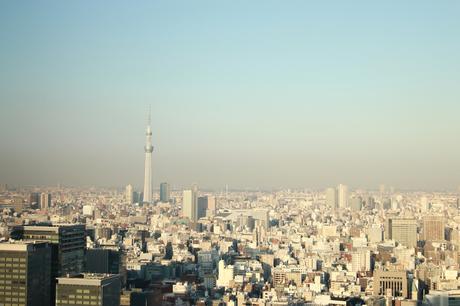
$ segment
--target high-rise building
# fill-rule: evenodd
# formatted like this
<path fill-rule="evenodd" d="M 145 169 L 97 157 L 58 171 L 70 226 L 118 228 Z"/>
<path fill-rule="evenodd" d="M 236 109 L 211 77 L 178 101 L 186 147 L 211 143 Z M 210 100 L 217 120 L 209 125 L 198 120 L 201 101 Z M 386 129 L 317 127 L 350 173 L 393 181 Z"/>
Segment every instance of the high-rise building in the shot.
<path fill-rule="evenodd" d="M 145 160 L 144 179 L 143 202 L 150 203 L 152 202 L 152 154 L 153 150 L 152 139 L 152 132 L 150 122 L 150 112 L 149 114 L 148 123 L 146 131 L 146 141 L 144 149 L 145 153 Z"/>
<path fill-rule="evenodd" d="M 126 201 L 128 204 L 133 204 L 134 202 L 134 195 L 133 186 L 130 184 L 128 184 L 125 189 L 125 193 Z"/>
<path fill-rule="evenodd" d="M 72 306 L 83 305 L 106 306 L 120 306 L 120 299 L 121 283 L 119 275 L 105 274 L 81 274 L 73 276 L 57 278 L 56 291 L 56 306 Z"/>
<path fill-rule="evenodd" d="M 367 237 L 369 242 L 374 243 L 378 243 L 382 241 L 383 239 L 383 232 L 381 224 L 371 224 L 369 228 L 367 230 Z"/>
<path fill-rule="evenodd" d="M 118 274 L 120 273 L 121 259 L 120 251 L 109 249 L 102 249 L 95 248 L 91 249 L 88 249 L 86 253 L 86 272 L 91 273 L 99 273 Z"/>
<path fill-rule="evenodd" d="M 55 282 L 56 277 L 67 274 L 71 274 L 83 272 L 85 258 L 86 240 L 85 225 L 81 224 L 58 224 L 54 225 L 40 225 L 22 226 L 14 227 L 10 237 L 18 240 L 21 239 L 25 241 L 45 241 L 51 244 L 51 271 L 50 288 L 51 300 L 49 305 L 54 305 L 56 289 Z"/>
<path fill-rule="evenodd" d="M 347 185 L 339 184 L 337 188 L 337 197 L 338 207 L 340 208 L 344 208 L 348 207 L 348 187 L 346 186 Z"/>
<path fill-rule="evenodd" d="M 188 189 L 190 190 L 184 190 L 183 193 L 183 216 L 189 218 L 191 221 L 196 222 L 197 220 L 197 196 L 196 192 L 192 189 Z"/>
<path fill-rule="evenodd" d="M 70 273 L 70 274 L 83 272 L 85 255 L 86 242 L 85 225 L 81 224 L 58 224 L 44 226 L 38 225 L 22 226 L 14 227 L 10 237 L 17 239 L 21 239 L 27 241 L 46 241 L 50 243 L 52 247 L 52 273 L 54 277 Z"/>
<path fill-rule="evenodd" d="M 29 198 L 29 202 L 31 206 L 31 207 L 36 208 L 40 207 L 39 206 L 40 200 L 40 193 L 36 192 L 31 192 Z"/>
<path fill-rule="evenodd" d="M 46 210 L 50 208 L 51 206 L 51 194 L 47 193 L 41 193 L 40 198 L 40 209 L 42 210 Z"/>
<path fill-rule="evenodd" d="M 206 216 L 206 211 L 208 208 L 208 196 L 201 196 L 203 197 L 198 197 L 197 204 L 197 220 Z"/>
<path fill-rule="evenodd" d="M 426 241 L 443 241 L 445 236 L 445 224 L 443 216 L 429 215 L 423 217 L 423 239 Z"/>
<path fill-rule="evenodd" d="M 17 242 L 13 243 L 0 243 L 0 265 L 3 269 L 0 269 L 0 281 L 1 285 L 0 296 L 0 305 L 48 306 L 53 304 L 51 300 L 51 287 L 52 283 L 51 278 L 51 248 L 49 244 L 45 242 Z"/>
<path fill-rule="evenodd" d="M 168 183 L 166 182 L 164 182 L 160 184 L 160 202 L 164 202 L 165 203 L 169 202 L 170 198 L 170 187 Z"/>
<path fill-rule="evenodd" d="M 326 191 L 326 205 L 331 208 L 337 208 L 337 190 L 334 188 L 327 188 Z"/>
<path fill-rule="evenodd" d="M 215 196 L 208 196 L 208 206 L 207 210 L 206 215 L 215 215 L 217 207 L 217 203 L 216 198 Z"/>
<path fill-rule="evenodd" d="M 142 192 L 133 191 L 133 203 L 138 203 L 142 202 Z"/>
<path fill-rule="evenodd" d="M 388 229 L 389 233 L 388 237 L 405 246 L 409 248 L 413 248 L 417 246 L 417 224 L 415 219 L 401 218 L 390 218 L 388 221 Z"/>
<path fill-rule="evenodd" d="M 270 228 L 269 211 L 268 209 L 260 208 L 261 209 L 257 209 L 251 210 L 250 216 L 255 220 L 256 220 L 256 224 L 258 224 L 266 229 Z"/>
<path fill-rule="evenodd" d="M 369 249 L 365 248 L 359 248 L 351 252 L 351 271 L 355 272 L 364 271 L 370 271 L 371 269 L 371 253 Z"/>
<path fill-rule="evenodd" d="M 366 205 L 367 209 L 372 210 L 373 208 L 374 210 L 376 206 L 375 205 L 375 201 L 374 197 L 370 196 L 367 198 Z"/>
<path fill-rule="evenodd" d="M 363 203 L 362 198 L 360 197 L 354 197 L 348 202 L 350 202 L 350 206 L 351 210 L 356 211 L 360 211 L 362 209 Z"/>
<path fill-rule="evenodd" d="M 93 248 L 86 251 L 86 272 L 91 273 L 114 274 L 119 274 L 123 280 L 126 276 L 126 268 L 122 251 L 114 249 Z"/>

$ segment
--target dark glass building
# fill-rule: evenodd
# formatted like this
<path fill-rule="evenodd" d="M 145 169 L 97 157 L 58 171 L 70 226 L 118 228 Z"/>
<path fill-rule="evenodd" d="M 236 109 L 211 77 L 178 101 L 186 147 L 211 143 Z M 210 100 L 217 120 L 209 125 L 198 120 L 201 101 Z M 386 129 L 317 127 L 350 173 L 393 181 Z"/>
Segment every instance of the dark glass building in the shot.
<path fill-rule="evenodd" d="M 49 244 L 45 242 L 21 242 L 7 243 L 0 243 L 0 305 L 35 306 L 48 306 L 52 304 L 51 299 L 51 248 Z"/>
<path fill-rule="evenodd" d="M 56 224 L 54 225 L 42 225 L 20 226 L 14 228 L 11 234 L 11 237 L 18 240 L 33 241 L 45 241 L 51 243 L 53 250 L 52 258 L 53 264 L 53 276 L 55 277 L 67 274 L 72 274 L 84 272 L 84 267 L 86 240 L 85 225 L 81 224 Z"/>

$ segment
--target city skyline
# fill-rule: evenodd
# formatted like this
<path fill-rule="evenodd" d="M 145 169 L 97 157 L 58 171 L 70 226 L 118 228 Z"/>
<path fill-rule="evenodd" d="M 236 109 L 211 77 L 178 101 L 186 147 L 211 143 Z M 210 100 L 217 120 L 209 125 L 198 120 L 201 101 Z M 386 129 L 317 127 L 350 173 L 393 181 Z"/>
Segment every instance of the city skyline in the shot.
<path fill-rule="evenodd" d="M 460 1 L 346 1 L 319 2 L 300 0 L 171 1 L 101 2 L 41 0 L 0 2 L 0 306 L 366 306 L 460 306 L 460 115 Z"/>
<path fill-rule="evenodd" d="M 204 187 L 217 189 L 228 184 L 232 188 L 323 188 L 343 183 L 355 188 L 375 188 L 381 183 L 403 189 L 456 190 L 460 182 L 460 145 L 456 140 L 460 125 L 458 119 L 459 103 L 460 63 L 458 59 L 460 22 L 457 17 L 459 4 L 447 1 L 437 5 L 427 2 L 390 2 L 383 4 L 352 3 L 331 5 L 296 2 L 286 5 L 273 2 L 218 4 L 204 1 L 197 4 L 181 3 L 141 2 L 137 8 L 116 1 L 110 6 L 93 3 L 88 11 L 86 4 L 74 3 L 70 6 L 52 2 L 45 8 L 36 3 L 0 3 L 0 37 L 7 43 L 2 46 L 0 60 L 0 139 L 2 143 L 0 182 L 15 185 L 69 185 L 124 186 L 129 183 L 137 187 L 143 184 L 142 134 L 146 108 L 152 106 L 152 140 L 156 150 L 152 160 L 154 188 L 165 180 L 176 186 L 189 186 L 194 182 Z"/>

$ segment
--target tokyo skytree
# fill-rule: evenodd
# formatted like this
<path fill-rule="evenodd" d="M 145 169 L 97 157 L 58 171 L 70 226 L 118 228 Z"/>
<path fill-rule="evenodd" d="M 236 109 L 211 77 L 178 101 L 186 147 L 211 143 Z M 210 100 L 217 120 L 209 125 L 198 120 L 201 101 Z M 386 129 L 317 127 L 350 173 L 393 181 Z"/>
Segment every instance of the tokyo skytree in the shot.
<path fill-rule="evenodd" d="M 145 153 L 145 161 L 144 182 L 143 201 L 148 203 L 152 202 L 152 154 L 153 150 L 152 141 L 152 136 L 151 123 L 150 112 L 149 110 L 148 123 L 146 133 L 146 141 L 144 149 Z"/>

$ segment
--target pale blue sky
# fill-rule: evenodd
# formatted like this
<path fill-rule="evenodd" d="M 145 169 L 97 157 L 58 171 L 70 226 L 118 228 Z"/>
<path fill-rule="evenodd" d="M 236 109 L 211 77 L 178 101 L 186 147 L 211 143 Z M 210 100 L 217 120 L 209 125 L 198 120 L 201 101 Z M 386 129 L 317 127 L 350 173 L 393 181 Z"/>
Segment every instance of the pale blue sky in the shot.
<path fill-rule="evenodd" d="M 56 184 L 121 186 L 130 183 L 141 186 L 143 175 L 143 148 L 146 113 L 150 103 L 152 108 L 155 186 L 165 180 L 179 187 L 196 183 L 204 187 L 309 187 L 320 188 L 342 182 L 355 187 L 374 187 L 381 183 L 403 188 L 452 189 L 460 184 L 460 1 L 251 1 L 169 1 L 0 1 L 0 181 L 12 184 Z"/>

